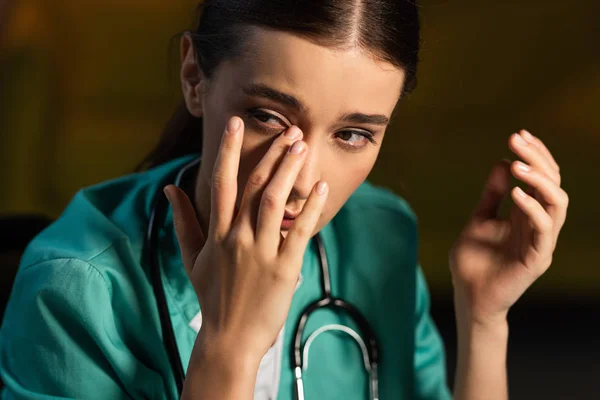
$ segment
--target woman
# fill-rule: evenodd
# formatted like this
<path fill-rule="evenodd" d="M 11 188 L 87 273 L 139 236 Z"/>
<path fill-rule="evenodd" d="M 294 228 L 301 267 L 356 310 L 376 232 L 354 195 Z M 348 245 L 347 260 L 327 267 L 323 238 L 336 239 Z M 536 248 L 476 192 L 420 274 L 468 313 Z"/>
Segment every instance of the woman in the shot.
<path fill-rule="evenodd" d="M 428 311 L 428 293 L 417 257 L 416 217 L 408 204 L 401 198 L 364 182 L 376 160 L 389 120 L 400 98 L 414 88 L 419 44 L 418 6 L 407 0 L 286 2 L 274 0 L 238 1 L 206 0 L 197 29 L 181 39 L 181 77 L 184 105 L 172 119 L 159 145 L 143 164 L 149 170 L 81 190 L 58 220 L 31 243 L 21 265 L 1 333 L 1 371 L 7 388 L 3 398 L 178 398 L 177 368 L 187 371 L 180 388 L 184 399 L 319 398 L 448 399 L 442 344 Z M 509 136 L 509 148 L 525 162 L 502 160 L 492 169 L 481 200 L 449 254 L 457 314 L 459 353 L 454 397 L 458 399 L 506 399 L 507 312 L 527 288 L 549 267 L 560 229 L 565 220 L 568 197 L 560 185 L 559 167 L 541 140 L 523 131 Z M 323 297 L 320 242 L 325 250 L 332 295 L 351 303 L 366 321 L 339 309 L 318 309 L 307 320 L 300 347 L 306 353 L 310 334 L 323 327 L 339 329 L 310 342 L 310 358 L 301 353 L 302 368 L 296 368 L 295 331 L 304 307 Z M 499 205 L 509 191 L 514 202 L 509 221 L 497 219 Z M 531 187 L 527 194 L 510 186 L 511 174 Z M 145 238 L 150 222 L 157 228 L 149 246 Z M 162 188 L 171 206 L 161 214 Z M 352 338 L 355 330 L 366 343 L 363 350 Z"/>

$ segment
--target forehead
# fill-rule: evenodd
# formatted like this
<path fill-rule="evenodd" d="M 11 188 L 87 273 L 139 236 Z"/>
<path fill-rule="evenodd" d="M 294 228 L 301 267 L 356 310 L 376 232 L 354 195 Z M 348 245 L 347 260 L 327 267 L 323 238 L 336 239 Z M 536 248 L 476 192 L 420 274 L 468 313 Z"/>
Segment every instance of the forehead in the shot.
<path fill-rule="evenodd" d="M 369 114 L 383 113 L 390 116 L 398 100 L 404 80 L 403 71 L 389 63 L 376 59 L 366 51 L 355 47 L 343 50 L 330 48 L 318 45 L 308 40 L 289 33 L 255 28 L 245 55 L 239 59 L 229 63 L 223 72 L 238 89 L 252 83 L 264 84 L 297 97 L 309 110 L 312 116 L 317 117 L 334 113 L 357 112 Z"/>

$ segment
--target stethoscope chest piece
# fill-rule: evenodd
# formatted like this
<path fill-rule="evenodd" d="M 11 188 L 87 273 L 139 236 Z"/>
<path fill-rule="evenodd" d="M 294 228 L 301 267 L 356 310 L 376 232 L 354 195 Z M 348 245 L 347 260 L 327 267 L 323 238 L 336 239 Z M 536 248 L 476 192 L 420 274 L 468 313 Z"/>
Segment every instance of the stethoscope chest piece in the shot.
<path fill-rule="evenodd" d="M 291 355 L 292 367 L 295 377 L 295 392 L 298 400 L 304 400 L 304 392 L 303 373 L 308 367 L 308 353 L 311 345 L 318 335 L 330 331 L 336 331 L 344 333 L 353 338 L 359 346 L 362 354 L 362 362 L 369 376 L 371 400 L 378 400 L 378 371 L 379 353 L 378 344 L 375 335 L 363 314 L 351 304 L 341 299 L 332 296 L 331 291 L 329 267 L 324 245 L 320 234 L 316 234 L 314 239 L 318 247 L 319 258 L 321 269 L 321 279 L 322 297 L 306 306 L 297 322 Z M 157 191 L 150 215 L 144 246 L 145 256 L 149 264 L 150 277 L 157 304 L 164 346 L 173 372 L 178 392 L 181 397 L 185 376 L 170 317 L 160 272 L 158 237 L 159 227 L 164 224 L 168 203 L 162 191 Z M 312 333 L 307 339 L 303 348 L 302 343 L 303 332 L 310 314 L 319 308 L 329 308 L 346 313 L 355 321 L 364 339 L 354 330 L 346 326 L 338 324 L 332 324 L 321 327 Z M 174 184 L 179 186 L 185 174 L 201 163 L 199 157 L 183 167 L 177 174 Z"/>

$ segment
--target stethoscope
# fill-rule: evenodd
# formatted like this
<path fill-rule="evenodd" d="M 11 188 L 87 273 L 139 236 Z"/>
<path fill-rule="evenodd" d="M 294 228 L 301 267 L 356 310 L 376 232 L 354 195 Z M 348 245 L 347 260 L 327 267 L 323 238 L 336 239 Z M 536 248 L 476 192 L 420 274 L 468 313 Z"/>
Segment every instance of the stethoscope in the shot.
<path fill-rule="evenodd" d="M 342 299 L 332 296 L 328 261 L 321 237 L 317 234 L 315 240 L 318 250 L 322 275 L 321 279 L 322 297 L 305 307 L 296 325 L 292 351 L 291 366 L 295 376 L 295 392 L 297 400 L 304 400 L 303 372 L 308 368 L 308 356 L 309 348 L 319 334 L 329 331 L 337 331 L 347 334 L 356 341 L 361 350 L 364 366 L 369 376 L 370 400 L 379 400 L 378 385 L 378 364 L 379 354 L 378 343 L 374 333 L 364 316 L 359 312 L 357 308 Z M 154 203 L 151 211 L 144 246 L 144 251 L 150 266 L 150 275 L 158 309 L 164 345 L 175 379 L 179 395 L 181 396 L 185 377 L 175 336 L 173 330 L 160 273 L 160 265 L 158 257 L 158 238 L 159 228 L 164 222 L 169 203 L 161 191 L 155 195 Z M 307 321 L 311 313 L 320 308 L 327 308 L 345 311 L 355 321 L 366 341 L 354 330 L 347 326 L 336 324 L 326 325 L 314 331 L 307 339 L 302 349 L 302 339 Z M 185 174 L 201 163 L 199 157 L 183 167 L 178 173 L 173 183 L 179 187 Z"/>

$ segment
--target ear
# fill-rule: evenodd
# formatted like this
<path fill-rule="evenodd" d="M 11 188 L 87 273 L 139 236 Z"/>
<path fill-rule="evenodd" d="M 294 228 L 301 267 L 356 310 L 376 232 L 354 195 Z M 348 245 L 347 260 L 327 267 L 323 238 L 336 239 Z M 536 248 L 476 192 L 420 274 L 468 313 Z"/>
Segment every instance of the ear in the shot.
<path fill-rule="evenodd" d="M 205 79 L 197 62 L 195 48 L 190 33 L 185 33 L 182 37 L 180 46 L 181 50 L 181 67 L 180 76 L 182 87 L 182 91 L 188 111 L 195 117 L 202 117 L 203 113 L 203 87 Z"/>

